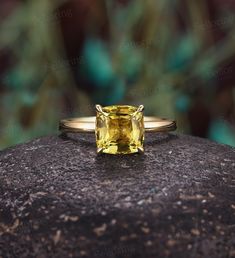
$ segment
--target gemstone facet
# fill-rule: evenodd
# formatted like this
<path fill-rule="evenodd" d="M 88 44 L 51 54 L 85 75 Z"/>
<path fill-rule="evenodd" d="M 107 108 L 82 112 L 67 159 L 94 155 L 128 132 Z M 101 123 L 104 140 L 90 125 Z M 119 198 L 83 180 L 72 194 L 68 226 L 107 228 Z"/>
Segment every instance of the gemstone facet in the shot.
<path fill-rule="evenodd" d="M 127 154 L 139 152 L 143 152 L 144 133 L 144 129 L 143 108 L 131 106 L 121 105 L 113 106 L 104 107 L 98 106 L 97 110 L 96 121 L 96 137 L 97 151 L 100 152 L 110 154 Z"/>

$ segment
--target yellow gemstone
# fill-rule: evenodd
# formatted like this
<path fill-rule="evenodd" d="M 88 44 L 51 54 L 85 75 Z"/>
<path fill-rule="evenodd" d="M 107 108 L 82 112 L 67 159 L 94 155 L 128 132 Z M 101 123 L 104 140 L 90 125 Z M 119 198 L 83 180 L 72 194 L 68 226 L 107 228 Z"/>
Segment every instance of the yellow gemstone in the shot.
<path fill-rule="evenodd" d="M 120 105 L 118 106 L 113 106 L 103 107 L 97 112 L 96 121 L 96 140 L 97 148 L 98 152 L 101 152 L 109 154 L 127 154 L 139 152 L 143 152 L 144 132 L 144 127 L 143 112 L 138 110 L 138 107 Z"/>

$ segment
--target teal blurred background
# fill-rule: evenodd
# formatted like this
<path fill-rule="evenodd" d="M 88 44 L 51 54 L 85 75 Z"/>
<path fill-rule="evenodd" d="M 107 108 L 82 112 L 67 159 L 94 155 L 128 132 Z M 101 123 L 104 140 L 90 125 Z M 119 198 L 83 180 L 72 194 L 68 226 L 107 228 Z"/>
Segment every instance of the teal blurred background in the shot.
<path fill-rule="evenodd" d="M 33 1 L 1 0 L 0 7 L 0 149 L 20 143 L 43 135 L 56 134 L 59 120 L 65 117 L 94 115 L 94 104 L 108 105 L 113 104 L 145 105 L 145 114 L 171 118 L 178 120 L 178 132 L 208 138 L 214 141 L 235 146 L 235 2 L 231 0 L 199 0 L 195 1 L 185 0 L 92 0 L 58 1 L 45 0 Z"/>

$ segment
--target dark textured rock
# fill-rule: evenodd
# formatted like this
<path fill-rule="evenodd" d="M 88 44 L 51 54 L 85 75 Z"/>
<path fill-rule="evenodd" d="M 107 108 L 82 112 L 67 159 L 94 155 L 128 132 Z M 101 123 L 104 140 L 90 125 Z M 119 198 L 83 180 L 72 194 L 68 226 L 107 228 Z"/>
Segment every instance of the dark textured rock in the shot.
<path fill-rule="evenodd" d="M 179 135 L 162 135 L 148 135 L 145 146 L 145 154 L 120 156 L 104 155 L 97 156 L 93 137 L 79 135 L 66 138 L 53 136 L 41 138 L 0 152 L 0 258 L 44 257 L 49 258 L 85 257 L 94 258 L 114 257 L 119 258 L 195 257 L 216 258 L 235 257 L 235 149 L 228 146 L 220 145 L 203 139 Z"/>

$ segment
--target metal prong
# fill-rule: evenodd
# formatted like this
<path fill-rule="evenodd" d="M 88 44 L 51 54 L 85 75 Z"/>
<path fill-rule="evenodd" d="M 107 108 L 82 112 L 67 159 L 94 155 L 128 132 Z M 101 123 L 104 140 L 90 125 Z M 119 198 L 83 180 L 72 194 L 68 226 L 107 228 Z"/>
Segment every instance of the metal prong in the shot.
<path fill-rule="evenodd" d="M 140 147 L 138 147 L 138 152 L 139 154 L 143 154 L 144 153 L 144 149 Z"/>
<path fill-rule="evenodd" d="M 104 113 L 102 106 L 97 104 L 95 107 L 96 107 L 96 111 L 102 114 L 107 117 L 108 115 L 105 111 Z"/>
<path fill-rule="evenodd" d="M 144 108 L 144 105 L 139 105 L 139 106 L 136 111 L 132 114 L 132 118 L 133 117 L 138 113 L 139 113 L 143 112 Z"/>
<path fill-rule="evenodd" d="M 99 113 L 103 113 L 102 106 L 98 104 L 96 106 L 95 104 L 96 111 L 101 112 Z"/>
<path fill-rule="evenodd" d="M 103 152 L 103 148 L 97 148 L 97 154 L 102 154 Z"/>
<path fill-rule="evenodd" d="M 144 108 L 144 105 L 140 105 L 137 110 L 137 112 L 143 112 Z"/>

